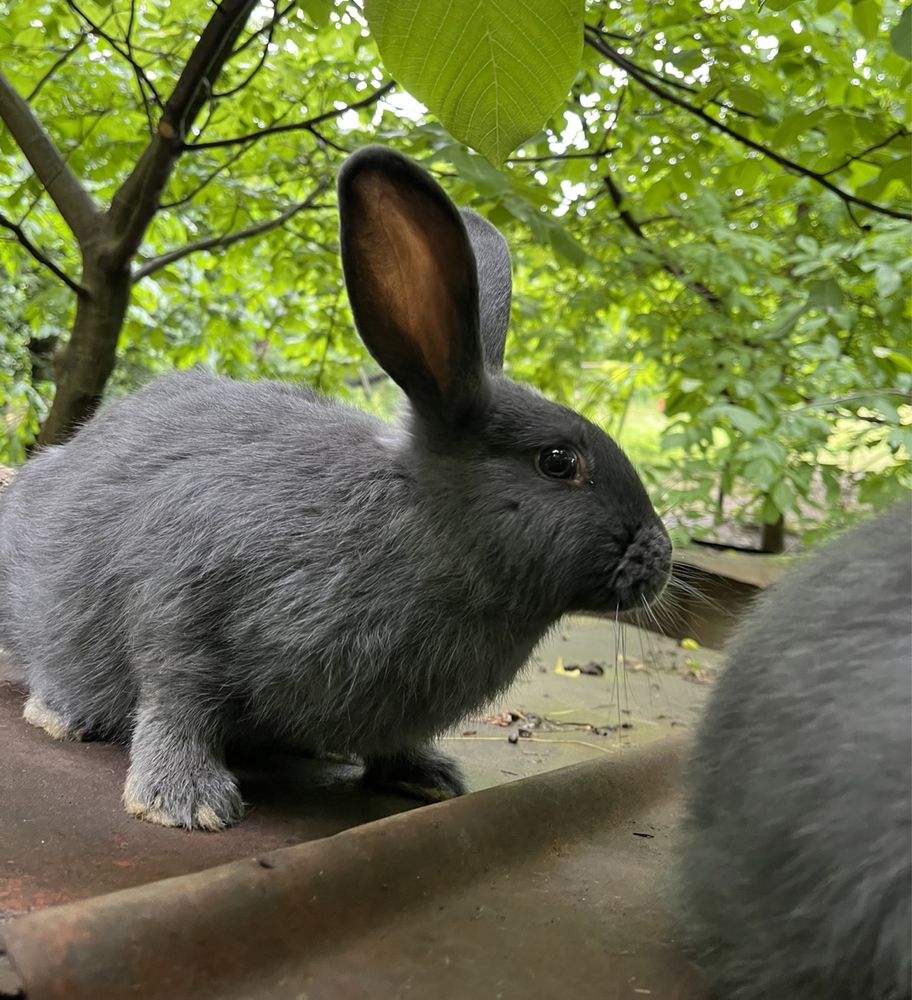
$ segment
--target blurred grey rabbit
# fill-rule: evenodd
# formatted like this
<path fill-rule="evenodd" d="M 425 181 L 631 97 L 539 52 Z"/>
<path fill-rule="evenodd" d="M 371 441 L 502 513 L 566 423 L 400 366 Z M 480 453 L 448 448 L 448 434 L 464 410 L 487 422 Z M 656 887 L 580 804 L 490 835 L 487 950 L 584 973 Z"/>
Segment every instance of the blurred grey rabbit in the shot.
<path fill-rule="evenodd" d="M 357 328 L 369 351 L 408 396 L 401 419 L 394 426 L 290 384 L 229 381 L 197 372 L 170 375 L 101 411 L 67 443 L 29 460 L 0 502 L 0 642 L 25 667 L 30 693 L 24 717 L 60 739 L 97 736 L 131 742 L 124 802 L 129 813 L 165 825 L 219 829 L 242 818 L 242 796 L 223 759 L 227 744 L 270 741 L 363 758 L 367 780 L 439 799 L 465 790 L 456 764 L 433 749 L 433 738 L 508 686 L 544 634 L 565 611 L 613 612 L 649 601 L 663 588 L 671 564 L 669 539 L 629 461 L 611 439 L 589 421 L 501 375 L 511 293 L 510 256 L 501 235 L 478 215 L 458 212 L 431 176 L 399 154 L 368 147 L 346 161 L 338 182 L 343 270 Z"/>
<path fill-rule="evenodd" d="M 684 849 L 677 877 L 682 929 L 721 1000 L 905 1000 L 912 990 L 912 589 L 912 507 L 905 503 L 853 530 L 806 561 L 767 593 L 734 641 L 708 707 L 697 742 Z"/>

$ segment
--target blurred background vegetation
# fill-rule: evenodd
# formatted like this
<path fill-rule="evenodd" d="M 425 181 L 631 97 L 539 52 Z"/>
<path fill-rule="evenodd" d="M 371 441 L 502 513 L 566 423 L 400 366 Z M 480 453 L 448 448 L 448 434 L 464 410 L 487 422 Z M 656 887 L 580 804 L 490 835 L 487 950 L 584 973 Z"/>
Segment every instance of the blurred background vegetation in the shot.
<path fill-rule="evenodd" d="M 0 172 L 0 462 L 19 464 L 35 444 L 61 377 L 80 360 L 65 348 L 80 302 L 100 301 L 123 276 L 125 312 L 115 327 L 116 368 L 97 377 L 109 396 L 128 391 L 159 372 L 201 364 L 235 377 L 296 379 L 388 415 L 398 395 L 366 355 L 352 327 L 338 261 L 333 179 L 346 154 L 369 141 L 390 145 L 427 165 L 459 204 L 474 207 L 501 228 L 513 247 L 515 295 L 507 373 L 585 412 L 617 437 L 652 485 L 658 506 L 688 533 L 777 549 L 784 533 L 826 532 L 869 507 L 881 507 L 912 483 L 910 135 L 912 11 L 889 0 L 591 0 L 578 8 L 583 39 L 568 94 L 543 127 L 502 160 L 445 120 L 393 79 L 394 51 L 375 46 L 384 5 L 327 0 L 238 3 L 238 28 L 215 79 L 206 79 L 146 219 L 135 220 L 147 191 L 134 182 L 163 143 L 161 127 L 218 8 L 205 0 L 0 2 Z M 135 231 L 106 272 L 105 227 L 98 220 L 74 229 L 56 190 L 70 176 L 103 212 L 113 203 Z M 413 28 L 434 73 L 443 72 L 430 0 Z M 525 57 L 531 7 L 517 0 L 513 59 L 536 77 L 535 51 Z M 32 113 L 60 155 L 57 167 L 33 167 L 43 152 L 23 123 Z M 63 422 L 43 439 L 60 441 L 69 430 Z"/>

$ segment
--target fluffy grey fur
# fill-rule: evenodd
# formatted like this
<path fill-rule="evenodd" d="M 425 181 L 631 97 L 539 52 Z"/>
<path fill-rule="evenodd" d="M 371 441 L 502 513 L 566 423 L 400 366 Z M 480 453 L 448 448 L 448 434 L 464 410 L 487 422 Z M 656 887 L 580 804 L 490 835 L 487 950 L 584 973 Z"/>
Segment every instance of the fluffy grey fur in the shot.
<path fill-rule="evenodd" d="M 429 797 L 459 794 L 463 786 L 456 764 L 432 749 L 433 738 L 506 688 L 549 627 L 566 611 L 612 611 L 647 601 L 663 587 L 670 564 L 670 543 L 630 463 L 610 439 L 584 418 L 501 376 L 510 298 L 510 257 L 499 233 L 476 216 L 459 214 L 429 175 L 398 155 L 370 148 L 349 159 L 339 182 L 343 266 L 356 324 L 369 348 L 409 396 L 402 420 L 393 426 L 289 384 L 228 381 L 197 372 L 170 375 L 100 412 L 64 446 L 47 450 L 27 463 L 0 504 L 0 641 L 26 669 L 30 693 L 25 717 L 62 739 L 91 735 L 130 742 L 131 762 L 124 798 L 128 811 L 161 824 L 218 829 L 242 818 L 242 796 L 224 762 L 225 747 L 238 741 L 283 742 L 306 750 L 360 755 L 368 779 L 409 788 Z M 579 473 L 569 480 L 547 478 L 535 464 L 540 450 L 569 446 L 579 455 Z"/>
<path fill-rule="evenodd" d="M 765 596 L 732 645 L 700 732 L 695 760 L 686 846 L 680 866 L 681 924 L 721 1000 L 898 1000 L 910 997 L 912 857 L 912 736 L 912 512 L 906 504 L 857 528 L 805 562 Z"/>

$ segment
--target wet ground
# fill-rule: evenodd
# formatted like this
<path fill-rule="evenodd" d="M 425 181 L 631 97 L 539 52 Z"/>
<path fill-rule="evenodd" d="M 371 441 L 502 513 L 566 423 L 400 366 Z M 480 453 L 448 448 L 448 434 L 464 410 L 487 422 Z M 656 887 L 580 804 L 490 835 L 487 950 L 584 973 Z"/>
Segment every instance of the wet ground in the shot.
<path fill-rule="evenodd" d="M 630 748 L 689 730 L 697 720 L 721 654 L 706 648 L 688 649 L 666 637 L 599 619 L 570 618 L 541 646 L 526 672 L 488 714 L 469 721 L 441 742 L 464 763 L 473 790 L 599 756 L 617 757 Z"/>

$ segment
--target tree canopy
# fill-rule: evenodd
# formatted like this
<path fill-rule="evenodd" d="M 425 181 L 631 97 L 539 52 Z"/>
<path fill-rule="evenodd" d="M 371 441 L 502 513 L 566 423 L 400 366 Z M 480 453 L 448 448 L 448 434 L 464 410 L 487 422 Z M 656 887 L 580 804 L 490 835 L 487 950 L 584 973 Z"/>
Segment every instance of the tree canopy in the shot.
<path fill-rule="evenodd" d="M 108 391 L 126 391 L 158 371 L 202 363 L 234 376 L 295 378 L 384 410 L 393 398 L 352 331 L 337 252 L 333 179 L 346 153 L 370 141 L 391 145 L 429 166 L 458 203 L 474 207 L 503 229 L 514 251 L 516 295 L 507 370 L 595 417 L 618 436 L 684 517 L 718 509 L 767 524 L 803 520 L 819 507 L 840 517 L 852 502 L 880 505 L 909 484 L 912 435 L 910 136 L 912 13 L 889 0 L 705 0 L 473 3 L 300 0 L 212 4 L 175 0 L 59 0 L 22 4 L 0 1 L 0 213 L 0 413 L 8 432 L 0 441 L 0 461 L 20 462 L 36 439 L 70 356 L 59 353 L 89 300 L 123 316 L 110 330 L 119 353 Z M 213 69 L 196 96 L 182 91 L 215 19 L 236 10 L 236 32 L 208 50 Z M 177 106 L 191 124 L 184 137 L 166 134 Z M 45 138 L 61 162 L 35 170 Z M 545 7 L 557 18 L 543 27 L 537 21 Z M 107 229 L 95 206 L 122 225 Z M 454 33 L 444 9 L 466 26 Z M 46 440 L 69 433 L 64 422 Z"/>

